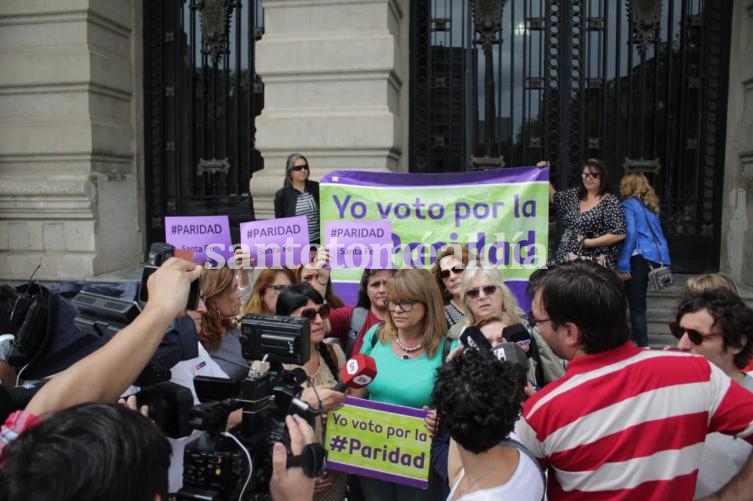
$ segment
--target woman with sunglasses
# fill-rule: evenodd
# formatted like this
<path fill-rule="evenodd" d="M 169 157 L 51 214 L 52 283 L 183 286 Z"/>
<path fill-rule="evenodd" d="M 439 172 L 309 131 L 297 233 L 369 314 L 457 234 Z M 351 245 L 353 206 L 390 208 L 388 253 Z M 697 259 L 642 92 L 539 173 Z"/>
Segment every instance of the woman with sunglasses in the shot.
<path fill-rule="evenodd" d="M 325 320 L 329 317 L 330 308 L 319 293 L 308 284 L 302 283 L 292 285 L 281 292 L 276 303 L 276 314 L 281 316 L 302 317 L 309 320 L 310 332 L 310 359 L 301 366 L 308 376 L 301 398 L 316 408 L 323 409 L 323 413 L 315 423 L 315 430 L 318 440 L 322 440 L 324 423 L 326 423 L 326 413 L 340 406 L 345 394 L 332 389 L 339 379 L 340 370 L 345 363 L 344 352 L 336 345 L 328 345 L 323 342 L 325 331 Z M 343 500 L 348 476 L 329 471 L 318 477 L 315 482 L 315 500 Z M 259 373 L 265 369 L 264 364 L 260 362 L 254 362 L 251 369 Z M 292 364 L 283 364 L 284 368 L 290 370 L 300 367 Z"/>
<path fill-rule="evenodd" d="M 427 269 L 400 269 L 387 284 L 389 314 L 384 325 L 375 325 L 365 335 L 361 352 L 375 358 L 378 375 L 361 394 L 368 392 L 370 400 L 417 408 L 430 405 L 437 369 L 443 362 L 447 352 L 456 346 L 457 342 L 445 338 L 446 324 L 440 291 L 431 273 Z M 362 477 L 361 485 L 367 501 L 427 500 L 436 499 L 431 488 L 424 490 L 380 480 Z"/>
<path fill-rule="evenodd" d="M 288 268 L 267 268 L 260 271 L 253 287 L 250 297 L 243 307 L 242 311 L 242 315 L 253 314 L 274 314 L 276 310 L 276 306 L 279 294 L 286 288 L 296 282 L 294 274 Z"/>
<path fill-rule="evenodd" d="M 668 246 L 660 225 L 659 214 L 659 201 L 653 188 L 644 174 L 636 172 L 628 172 L 623 177 L 620 184 L 620 189 L 623 199 L 622 205 L 627 225 L 626 237 L 618 259 L 617 270 L 624 281 L 629 305 L 631 332 L 634 342 L 640 347 L 648 347 L 647 321 L 646 317 L 647 301 L 648 275 L 652 268 L 670 264 Z"/>
<path fill-rule="evenodd" d="M 467 247 L 460 248 L 456 245 L 450 245 L 439 254 L 432 268 L 432 272 L 441 291 L 444 301 L 445 317 L 449 327 L 451 327 L 461 321 L 464 315 L 462 303 L 461 284 L 464 270 L 468 262 L 469 255 Z"/>
<path fill-rule="evenodd" d="M 206 311 L 202 316 L 202 327 L 198 336 L 201 343 L 213 359 L 232 380 L 238 381 L 246 377 L 248 373 L 248 363 L 243 357 L 241 352 L 240 333 L 237 327 L 237 318 L 240 312 L 240 293 L 235 272 L 226 266 L 217 268 L 205 269 L 202 274 L 201 295 L 206 306 Z"/>
<path fill-rule="evenodd" d="M 486 323 L 491 323 L 488 319 L 495 318 L 499 321 L 492 325 L 499 330 L 498 341 L 502 336 L 502 330 L 506 328 L 516 328 L 526 339 L 506 339 L 518 343 L 527 353 L 531 353 L 532 362 L 528 380 L 540 387 L 564 375 L 562 363 L 534 328 L 527 326 L 526 318 L 513 293 L 505 284 L 498 270 L 473 267 L 464 273 L 462 285 L 465 320 L 449 330 L 448 337 L 458 337 L 466 326 L 474 325 L 481 328 Z M 487 338 L 495 338 L 488 326 L 482 329 Z"/>
<path fill-rule="evenodd" d="M 307 158 L 299 153 L 294 153 L 288 156 L 286 164 L 286 175 L 283 188 L 276 192 L 274 199 L 275 218 L 280 218 L 298 216 L 307 216 L 309 237 L 310 244 L 318 244 L 320 240 L 319 229 L 319 183 L 309 180 L 310 168 Z"/>
<path fill-rule="evenodd" d="M 560 263 L 579 258 L 592 259 L 609 268 L 615 268 L 620 248 L 620 243 L 625 237 L 626 227 L 623 212 L 617 197 L 611 193 L 611 182 L 603 163 L 597 159 L 590 159 L 585 162 L 580 176 L 581 182 L 577 187 L 558 192 L 550 183 L 550 199 L 552 210 L 556 215 L 561 231 L 560 241 L 553 258 L 553 262 Z M 538 162 L 537 167 L 548 167 L 550 162 Z"/>

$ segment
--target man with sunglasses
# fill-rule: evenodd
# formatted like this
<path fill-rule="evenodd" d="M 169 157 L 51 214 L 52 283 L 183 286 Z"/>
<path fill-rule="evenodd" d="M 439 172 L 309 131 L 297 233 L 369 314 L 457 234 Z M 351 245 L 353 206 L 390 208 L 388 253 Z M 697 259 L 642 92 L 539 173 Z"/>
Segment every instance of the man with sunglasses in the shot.
<path fill-rule="evenodd" d="M 549 471 L 548 500 L 611 499 L 692 499 L 707 433 L 720 432 L 753 443 L 753 395 L 705 359 L 676 352 L 639 349 L 629 341 L 624 285 L 616 273 L 588 260 L 557 265 L 545 273 L 532 301 L 532 322 L 556 354 L 569 362 L 564 376 L 548 385 L 526 401 L 516 431 L 522 441 Z M 722 499 L 748 499 L 753 491 L 753 461 L 752 457 L 747 460 L 742 472 L 721 491 Z"/>
<path fill-rule="evenodd" d="M 733 380 L 749 391 L 753 392 L 753 377 L 742 370 L 753 358 L 753 312 L 738 295 L 727 289 L 720 288 L 687 293 L 681 300 L 677 308 L 676 321 L 669 324 L 671 332 L 679 341 L 677 346 L 679 350 L 701 355 L 721 369 Z M 695 493 L 695 497 L 710 495 L 731 479 L 742 467 L 753 449 L 748 443 L 716 432 L 707 437 Z"/>

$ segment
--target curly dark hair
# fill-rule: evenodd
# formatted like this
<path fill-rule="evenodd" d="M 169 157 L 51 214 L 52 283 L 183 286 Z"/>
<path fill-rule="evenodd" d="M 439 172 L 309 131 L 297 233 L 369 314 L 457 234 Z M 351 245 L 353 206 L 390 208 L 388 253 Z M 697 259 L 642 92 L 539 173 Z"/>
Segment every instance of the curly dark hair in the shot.
<path fill-rule="evenodd" d="M 703 291 L 687 292 L 679 302 L 676 312 L 676 319 L 678 323 L 685 314 L 693 313 L 705 309 L 714 319 L 714 325 L 722 332 L 723 346 L 726 351 L 730 347 L 742 349 L 732 358 L 735 366 L 742 369 L 753 359 L 753 309 L 747 306 L 739 296 L 727 288 L 717 288 Z"/>
<path fill-rule="evenodd" d="M 501 362 L 489 352 L 469 350 L 460 354 L 439 369 L 432 397 L 439 421 L 449 432 L 451 437 L 465 449 L 473 453 L 485 452 L 496 445 L 512 431 L 520 412 L 521 402 L 525 399 L 526 374 L 525 369 L 513 363 Z"/>

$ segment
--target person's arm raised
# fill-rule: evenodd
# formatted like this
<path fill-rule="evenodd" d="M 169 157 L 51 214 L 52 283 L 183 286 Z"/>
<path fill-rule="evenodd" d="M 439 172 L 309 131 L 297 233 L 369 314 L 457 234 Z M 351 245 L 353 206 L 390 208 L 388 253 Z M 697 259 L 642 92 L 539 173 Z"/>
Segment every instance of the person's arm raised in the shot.
<path fill-rule="evenodd" d="M 171 258 L 150 276 L 148 282 L 149 300 L 141 314 L 130 324 L 118 333 L 104 346 L 62 372 L 42 387 L 29 403 L 25 410 L 42 418 L 52 413 L 77 404 L 90 401 L 115 401 L 138 376 L 153 356 L 171 322 L 184 311 L 187 302 L 190 283 L 199 277 L 202 268 L 190 262 L 176 258 Z"/>

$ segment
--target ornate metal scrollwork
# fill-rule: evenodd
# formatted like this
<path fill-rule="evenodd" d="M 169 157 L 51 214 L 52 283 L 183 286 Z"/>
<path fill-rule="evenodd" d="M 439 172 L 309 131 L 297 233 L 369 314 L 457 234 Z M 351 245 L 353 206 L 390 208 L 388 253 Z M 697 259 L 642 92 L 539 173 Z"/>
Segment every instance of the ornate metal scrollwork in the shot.
<path fill-rule="evenodd" d="M 655 42 L 660 23 L 662 4 L 662 0 L 627 0 L 627 7 L 629 11 L 632 25 L 633 41 L 640 53 L 644 52 L 650 44 Z"/>
<path fill-rule="evenodd" d="M 507 0 L 474 0 L 471 6 L 476 31 L 480 36 L 480 43 L 485 52 L 491 49 L 497 39 L 497 35 L 501 30 L 501 24 L 502 10 Z"/>
<path fill-rule="evenodd" d="M 229 53 L 228 39 L 230 27 L 232 10 L 235 4 L 234 0 L 201 0 L 197 5 L 197 9 L 201 15 L 201 26 L 204 43 L 203 52 L 210 55 L 214 64 L 218 64 L 220 57 L 225 54 Z"/>
<path fill-rule="evenodd" d="M 220 173 L 221 174 L 227 175 L 230 169 L 230 163 L 228 158 L 220 159 L 213 158 L 211 159 L 205 159 L 201 158 L 196 171 L 197 175 L 212 174 Z"/>

